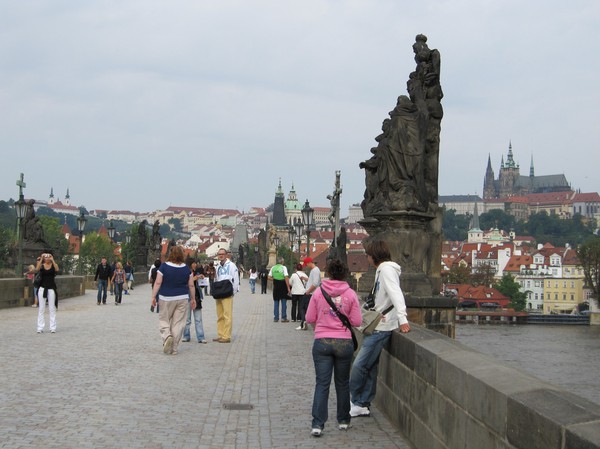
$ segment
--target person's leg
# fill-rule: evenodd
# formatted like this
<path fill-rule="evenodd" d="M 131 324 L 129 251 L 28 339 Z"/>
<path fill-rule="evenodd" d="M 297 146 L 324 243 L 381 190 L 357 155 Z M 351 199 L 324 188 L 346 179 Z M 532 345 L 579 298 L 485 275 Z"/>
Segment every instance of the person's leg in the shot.
<path fill-rule="evenodd" d="M 116 304 L 120 304 L 122 299 L 122 285 L 124 284 L 115 283 L 114 286 L 114 290 L 115 300 Z"/>
<path fill-rule="evenodd" d="M 279 319 L 279 299 L 275 299 L 273 300 L 274 306 L 273 312 L 274 316 L 274 321 L 278 321 Z"/>
<path fill-rule="evenodd" d="M 159 315 L 159 330 L 162 338 L 163 344 L 168 337 L 173 337 L 171 333 L 171 318 L 172 314 L 174 301 L 161 301 Z"/>
<path fill-rule="evenodd" d="M 48 297 L 49 319 L 49 327 L 52 334 L 56 331 L 56 292 L 53 290 L 48 290 Z"/>
<path fill-rule="evenodd" d="M 188 307 L 187 319 L 185 325 L 183 333 L 183 337 L 182 341 L 187 342 L 189 342 L 191 337 L 190 333 L 191 321 L 191 312 L 192 314 L 191 308 Z"/>
<path fill-rule="evenodd" d="M 354 349 L 353 344 L 351 339 L 340 339 L 336 341 L 335 348 L 334 371 L 334 382 L 336 391 L 337 411 L 337 420 L 339 424 L 349 424 L 351 419 L 350 414 L 350 396 L 349 381 Z"/>
<path fill-rule="evenodd" d="M 282 320 L 288 321 L 287 320 L 287 300 L 288 299 L 285 298 L 281 299 L 281 312 Z"/>
<path fill-rule="evenodd" d="M 224 310 L 222 302 L 222 299 L 215 300 L 216 305 L 217 323 L 217 335 L 219 339 L 225 338 Z"/>
<path fill-rule="evenodd" d="M 372 369 L 376 371 L 381 351 L 387 343 L 391 335 L 391 332 L 377 332 L 364 337 L 361 347 L 352 365 L 350 376 L 350 390 L 352 403 L 362 407 L 369 407 L 375 395 L 377 379 L 372 377 Z"/>
<path fill-rule="evenodd" d="M 202 317 L 202 309 L 195 309 L 193 312 L 195 323 L 196 339 L 197 337 L 198 342 L 201 342 L 205 340 Z"/>
<path fill-rule="evenodd" d="M 221 299 L 223 307 L 224 326 L 223 331 L 224 329 L 224 336 L 223 338 L 227 340 L 231 340 L 232 332 L 232 319 L 233 299 L 233 295 L 232 297 Z"/>
<path fill-rule="evenodd" d="M 45 306 L 46 302 L 44 297 L 43 299 L 44 290 L 46 289 L 40 287 L 38 290 L 38 311 L 37 328 L 37 332 L 43 332 L 45 325 Z"/>
<path fill-rule="evenodd" d="M 177 353 L 179 343 L 180 343 L 185 325 L 186 316 L 189 309 L 189 304 L 186 298 L 181 300 L 175 301 L 175 308 L 174 308 L 172 317 L 171 322 L 171 326 L 173 338 L 173 353 Z"/>
<path fill-rule="evenodd" d="M 101 303 L 102 295 L 102 280 L 99 279 L 97 282 L 97 303 L 99 304 Z"/>
<path fill-rule="evenodd" d="M 293 295 L 291 301 L 291 319 L 293 322 L 297 321 L 297 320 L 299 316 L 299 311 L 298 307 L 299 303 L 299 299 L 298 295 Z"/>
<path fill-rule="evenodd" d="M 312 409 L 312 428 L 316 428 L 323 429 L 328 417 L 328 401 L 331 379 L 333 368 L 333 357 L 331 351 L 330 339 L 316 339 L 313 344 L 312 352 L 315 369 L 315 388 Z"/>
<path fill-rule="evenodd" d="M 105 305 L 106 304 L 107 294 L 107 286 L 108 282 L 107 280 L 103 280 L 102 283 L 102 301 Z"/>

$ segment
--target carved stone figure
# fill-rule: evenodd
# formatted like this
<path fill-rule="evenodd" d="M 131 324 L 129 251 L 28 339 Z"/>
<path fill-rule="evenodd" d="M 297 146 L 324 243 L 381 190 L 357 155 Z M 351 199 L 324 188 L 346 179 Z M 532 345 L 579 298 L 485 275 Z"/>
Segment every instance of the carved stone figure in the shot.
<path fill-rule="evenodd" d="M 45 241 L 42 223 L 39 218 L 35 214 L 34 206 L 35 200 L 31 199 L 27 201 L 25 216 L 23 220 L 23 240 L 29 244 L 41 244 L 46 246 L 49 244 Z"/>
<path fill-rule="evenodd" d="M 150 241 L 150 247 L 154 249 L 159 244 L 162 242 L 162 238 L 159 232 L 160 224 L 159 220 L 156 220 L 153 225 L 152 233 Z"/>
<path fill-rule="evenodd" d="M 146 227 L 148 223 L 147 220 L 144 220 L 139 224 L 138 229 L 138 244 L 141 246 L 146 246 L 147 244 L 147 232 Z"/>
<path fill-rule="evenodd" d="M 370 149 L 373 156 L 358 165 L 366 171 L 366 188 L 362 207 L 365 218 L 370 217 L 377 213 L 401 211 L 432 212 L 436 210 L 438 201 L 437 194 L 440 123 L 443 113 L 440 101 L 443 96 L 440 84 L 440 56 L 438 50 L 430 50 L 426 43 L 427 37 L 419 34 L 413 47 L 417 69 L 410 74 L 407 84 L 408 96 L 402 95 L 398 98 L 396 106 L 382 124 L 382 134 L 376 137 L 377 147 Z"/>

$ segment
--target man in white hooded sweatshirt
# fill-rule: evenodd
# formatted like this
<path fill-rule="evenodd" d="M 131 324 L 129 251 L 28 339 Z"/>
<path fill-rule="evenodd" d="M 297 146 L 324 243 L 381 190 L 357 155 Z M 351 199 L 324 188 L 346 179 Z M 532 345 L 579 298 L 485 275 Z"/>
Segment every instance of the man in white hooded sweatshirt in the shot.
<path fill-rule="evenodd" d="M 375 398 L 376 390 L 378 365 L 381 351 L 389 341 L 393 330 L 400 328 L 400 332 L 405 333 L 410 332 L 410 326 L 408 322 L 404 296 L 400 286 L 401 267 L 391 260 L 390 250 L 386 242 L 381 240 L 375 240 L 368 245 L 366 252 L 370 261 L 376 268 L 374 294 L 375 292 L 375 309 L 382 312 L 390 307 L 395 306 L 382 319 L 372 334 L 364 337 L 361 347 L 353 363 L 350 378 L 351 408 L 350 413 L 352 417 L 369 416 L 371 401 Z"/>

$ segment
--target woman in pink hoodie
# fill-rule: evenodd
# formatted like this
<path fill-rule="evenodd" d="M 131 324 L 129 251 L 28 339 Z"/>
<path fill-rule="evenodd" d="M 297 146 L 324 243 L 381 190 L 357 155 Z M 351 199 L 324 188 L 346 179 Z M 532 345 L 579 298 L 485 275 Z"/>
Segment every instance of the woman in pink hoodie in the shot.
<path fill-rule="evenodd" d="M 349 273 L 348 267 L 342 262 L 336 259 L 332 259 L 327 263 L 326 274 L 329 279 L 325 279 L 320 288 L 316 289 L 312 295 L 306 315 L 306 323 L 315 324 L 315 338 L 312 351 L 315 368 L 316 380 L 312 411 L 312 429 L 311 434 L 316 437 L 321 435 L 328 416 L 328 400 L 332 374 L 333 372 L 336 392 L 338 429 L 347 430 L 350 426 L 350 403 L 349 380 L 352 358 L 354 350 L 351 332 L 341 321 L 337 314 L 330 306 L 324 296 L 321 287 L 331 298 L 333 303 L 339 311 L 346 316 L 353 327 L 361 324 L 362 318 L 358 297 L 345 280 Z"/>

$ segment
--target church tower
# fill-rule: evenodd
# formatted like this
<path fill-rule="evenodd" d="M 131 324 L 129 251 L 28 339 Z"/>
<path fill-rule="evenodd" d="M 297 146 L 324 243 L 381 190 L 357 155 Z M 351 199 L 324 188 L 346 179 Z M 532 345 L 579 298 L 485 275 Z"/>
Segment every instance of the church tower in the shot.
<path fill-rule="evenodd" d="M 503 198 L 521 194 L 518 190 L 518 183 L 520 176 L 520 172 L 519 165 L 514 161 L 511 142 L 509 142 L 509 148 L 506 163 L 503 162 L 499 175 L 499 198 Z"/>
<path fill-rule="evenodd" d="M 288 225 L 292 226 L 296 220 L 302 220 L 302 212 L 301 214 L 302 205 L 299 201 L 293 183 L 291 189 L 288 195 L 288 199 L 285 203 L 285 215 Z"/>
<path fill-rule="evenodd" d="M 281 179 L 279 179 L 279 183 L 277 191 L 275 196 L 273 214 L 272 224 L 276 226 L 286 226 L 285 207 L 285 198 L 284 193 L 282 189 L 281 183 Z"/>
<path fill-rule="evenodd" d="M 474 213 L 471 226 L 468 232 L 468 243 L 480 243 L 484 242 L 483 232 L 480 228 L 478 213 L 477 201 L 475 201 L 474 206 Z"/>
<path fill-rule="evenodd" d="M 488 155 L 488 162 L 485 175 L 483 189 L 483 198 L 485 199 L 496 198 L 497 196 L 495 185 L 495 177 L 494 172 L 492 168 L 491 161 L 491 157 L 492 156 Z"/>
<path fill-rule="evenodd" d="M 67 188 L 65 199 L 65 204 L 66 206 L 70 206 L 71 205 L 70 200 L 69 189 Z"/>
<path fill-rule="evenodd" d="M 51 190 L 48 201 L 48 204 L 51 205 L 55 204 L 55 198 L 53 192 L 53 187 L 51 187 Z"/>

